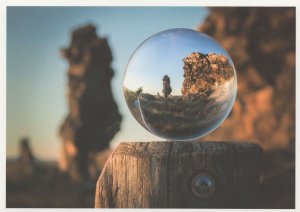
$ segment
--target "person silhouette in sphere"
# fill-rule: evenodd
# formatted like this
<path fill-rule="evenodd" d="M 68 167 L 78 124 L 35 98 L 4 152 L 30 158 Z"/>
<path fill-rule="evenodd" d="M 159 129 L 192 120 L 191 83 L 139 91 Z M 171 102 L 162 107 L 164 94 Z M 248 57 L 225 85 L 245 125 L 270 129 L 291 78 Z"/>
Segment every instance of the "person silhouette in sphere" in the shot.
<path fill-rule="evenodd" d="M 167 97 L 171 94 L 172 90 L 171 86 L 170 85 L 170 79 L 168 75 L 165 75 L 162 80 L 163 80 L 163 88 L 162 92 L 165 99 L 167 99 Z"/>

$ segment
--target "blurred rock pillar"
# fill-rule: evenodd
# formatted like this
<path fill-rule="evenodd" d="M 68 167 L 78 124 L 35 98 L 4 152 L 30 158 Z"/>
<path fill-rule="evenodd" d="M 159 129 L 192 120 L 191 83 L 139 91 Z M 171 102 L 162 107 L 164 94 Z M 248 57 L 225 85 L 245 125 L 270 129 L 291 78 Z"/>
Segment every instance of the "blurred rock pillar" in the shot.
<path fill-rule="evenodd" d="M 20 140 L 19 159 L 21 162 L 32 163 L 34 162 L 35 158 L 32 152 L 30 145 L 29 139 L 25 137 Z"/>
<path fill-rule="evenodd" d="M 30 185 L 35 183 L 35 178 L 38 174 L 38 163 L 36 158 L 34 155 L 31 147 L 29 138 L 25 137 L 24 137 L 20 139 L 19 144 L 19 153 L 18 158 L 17 160 L 13 160 L 6 164 L 6 180 L 7 190 L 11 189 L 10 186 L 16 186 L 22 185 L 22 186 L 26 185 Z"/>
<path fill-rule="evenodd" d="M 81 181 L 90 179 L 89 168 L 90 164 L 94 164 L 93 159 L 96 153 L 108 148 L 110 141 L 119 130 L 122 117 L 119 112 L 113 97 L 111 87 L 111 82 L 114 72 L 110 66 L 112 59 L 112 53 L 106 39 L 97 36 L 95 26 L 88 25 L 77 29 L 72 32 L 71 43 L 69 47 L 61 50 L 62 56 L 68 60 L 69 66 L 67 73 L 68 77 L 67 95 L 69 112 L 60 129 L 60 135 L 62 142 L 62 154 L 59 162 L 59 166 L 62 171 L 68 172 L 71 178 L 76 181 Z"/>
<path fill-rule="evenodd" d="M 228 52 L 232 59 L 236 68 L 238 85 L 237 97 L 232 110 L 229 116 L 220 127 L 202 139 L 206 141 L 215 140 L 248 140 L 260 144 L 264 150 L 285 149 L 294 149 L 295 141 L 295 69 L 296 13 L 296 9 L 291 7 L 213 7 L 203 24 L 199 25 L 199 30 L 211 36 L 221 43 Z"/>

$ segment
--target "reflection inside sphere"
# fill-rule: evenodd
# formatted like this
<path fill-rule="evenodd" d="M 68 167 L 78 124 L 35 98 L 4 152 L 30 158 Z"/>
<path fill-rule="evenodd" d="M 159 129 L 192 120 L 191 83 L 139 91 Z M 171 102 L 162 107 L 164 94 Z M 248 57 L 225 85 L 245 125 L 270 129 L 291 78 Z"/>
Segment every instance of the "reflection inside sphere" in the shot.
<path fill-rule="evenodd" d="M 222 123 L 229 113 L 231 109 L 236 95 L 237 85 L 235 70 L 231 59 L 226 51 L 214 40 L 205 34 L 189 29 L 171 29 L 156 34 L 145 41 L 138 47 L 129 60 L 125 74 L 124 81 L 124 93 L 127 104 L 131 112 L 137 121 L 145 128 L 154 134 L 167 139 L 178 140 L 188 140 L 201 137 L 215 129 Z"/>

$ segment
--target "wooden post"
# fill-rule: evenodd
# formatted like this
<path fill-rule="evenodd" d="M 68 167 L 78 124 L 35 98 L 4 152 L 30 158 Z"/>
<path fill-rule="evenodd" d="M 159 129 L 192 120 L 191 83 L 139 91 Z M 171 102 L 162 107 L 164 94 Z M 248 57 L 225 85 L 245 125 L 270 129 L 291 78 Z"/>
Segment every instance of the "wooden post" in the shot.
<path fill-rule="evenodd" d="M 95 201 L 95 207 L 100 208 L 250 208 L 255 207 L 255 193 L 259 183 L 259 179 L 260 163 L 262 152 L 261 148 L 256 144 L 244 142 L 169 142 L 138 142 L 123 143 L 119 144 L 108 160 L 97 182 Z"/>

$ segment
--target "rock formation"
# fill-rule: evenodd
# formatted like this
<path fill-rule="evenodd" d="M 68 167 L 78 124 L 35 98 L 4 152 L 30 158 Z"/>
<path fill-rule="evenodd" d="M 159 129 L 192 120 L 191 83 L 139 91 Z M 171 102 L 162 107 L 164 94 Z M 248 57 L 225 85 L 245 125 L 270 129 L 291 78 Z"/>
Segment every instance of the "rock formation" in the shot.
<path fill-rule="evenodd" d="M 183 59 L 184 65 L 183 70 L 184 68 L 184 80 L 181 91 L 184 96 L 190 96 L 194 94 L 199 95 L 204 97 L 208 97 L 212 90 L 215 85 L 219 85 L 230 79 L 234 75 L 233 68 L 226 57 L 222 55 L 217 55 L 213 53 L 206 55 L 199 53 L 194 52 L 189 55 Z"/>
<path fill-rule="evenodd" d="M 162 92 L 165 98 L 166 100 L 167 98 L 170 94 L 171 94 L 172 90 L 170 83 L 171 83 L 170 78 L 168 75 L 165 75 L 162 80 L 163 82 L 163 88 Z"/>
<path fill-rule="evenodd" d="M 206 33 L 219 41 L 228 52 L 234 63 L 237 72 L 238 90 L 237 97 L 232 112 L 222 125 L 216 130 L 202 139 L 205 140 L 233 140 L 238 141 L 246 140 L 258 143 L 265 149 L 281 149 L 293 147 L 295 142 L 295 8 L 268 8 L 264 7 L 260 8 L 215 8 L 210 8 L 210 13 L 204 23 L 199 27 L 199 31 Z"/>
<path fill-rule="evenodd" d="M 91 25 L 87 25 L 73 31 L 70 46 L 61 51 L 63 57 L 67 59 L 69 64 L 68 73 L 68 100 L 69 112 L 62 125 L 60 130 L 60 134 L 63 144 L 63 156 L 60 161 L 60 169 L 68 172 L 74 180 L 86 180 L 90 178 L 89 173 L 89 165 L 93 163 L 93 155 L 107 148 L 111 140 L 120 128 L 121 115 L 119 114 L 117 106 L 113 98 L 111 87 L 111 82 L 114 72 L 110 66 L 112 59 L 112 54 L 106 39 L 97 36 L 95 27 Z"/>
<path fill-rule="evenodd" d="M 25 185 L 29 185 L 34 182 L 34 178 L 38 175 L 39 168 L 39 164 L 35 156 L 34 155 L 30 145 L 30 140 L 26 137 L 24 137 L 20 139 L 19 144 L 19 154 L 17 159 L 7 159 L 6 162 L 6 180 L 7 190 L 11 191 L 14 186 Z"/>
<path fill-rule="evenodd" d="M 19 151 L 20 151 L 19 157 L 19 161 L 29 163 L 33 163 L 35 159 L 35 158 L 30 147 L 30 143 L 28 138 L 25 137 L 20 140 L 20 147 Z"/>

